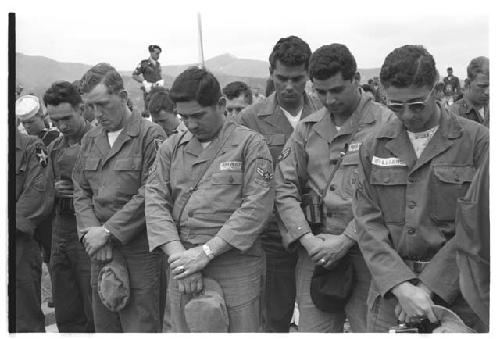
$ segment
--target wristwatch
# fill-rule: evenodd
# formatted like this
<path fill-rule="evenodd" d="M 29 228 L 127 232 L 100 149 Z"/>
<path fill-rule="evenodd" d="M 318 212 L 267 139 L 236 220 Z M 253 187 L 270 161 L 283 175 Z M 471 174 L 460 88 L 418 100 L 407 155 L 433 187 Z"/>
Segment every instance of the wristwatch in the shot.
<path fill-rule="evenodd" d="M 203 244 L 205 245 L 202 245 L 202 248 L 204 252 L 207 256 L 210 259 L 208 260 L 212 260 L 215 257 L 212 251 L 208 245 L 207 244 Z"/>

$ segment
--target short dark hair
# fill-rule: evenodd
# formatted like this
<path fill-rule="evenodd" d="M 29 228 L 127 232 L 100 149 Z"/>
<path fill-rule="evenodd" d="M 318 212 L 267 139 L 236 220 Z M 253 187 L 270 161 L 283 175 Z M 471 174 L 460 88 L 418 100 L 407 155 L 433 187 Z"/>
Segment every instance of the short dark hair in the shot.
<path fill-rule="evenodd" d="M 231 100 L 237 98 L 243 93 L 246 100 L 249 105 L 252 104 L 252 92 L 251 90 L 246 83 L 239 81 L 235 81 L 226 85 L 223 89 L 223 93 L 227 98 Z"/>
<path fill-rule="evenodd" d="M 76 107 L 82 103 L 82 99 L 77 87 L 71 83 L 67 81 L 55 81 L 51 86 L 44 94 L 43 99 L 45 106 L 51 105 L 56 106 L 62 103 L 69 103 L 72 107 Z"/>
<path fill-rule="evenodd" d="M 174 104 L 169 95 L 169 91 L 163 87 L 161 90 L 156 90 L 152 95 L 150 99 L 149 98 L 148 111 L 152 114 L 158 114 L 162 110 L 163 110 L 169 113 L 174 113 Z"/>
<path fill-rule="evenodd" d="M 447 68 L 447 72 L 449 70 L 453 70 L 453 68 L 451 66 Z"/>
<path fill-rule="evenodd" d="M 196 67 L 191 67 L 182 72 L 174 81 L 170 93 L 170 97 L 174 103 L 195 100 L 202 106 L 213 106 L 217 104 L 221 96 L 222 96 L 219 82 L 218 81 L 213 74 L 203 69 L 200 69 Z"/>
<path fill-rule="evenodd" d="M 107 88 L 110 94 L 116 94 L 123 90 L 124 90 L 123 82 L 122 78 L 115 68 L 109 64 L 105 63 L 99 63 L 91 68 L 85 73 L 80 81 L 80 85 L 81 93 L 88 93 L 99 84 L 104 84 Z"/>
<path fill-rule="evenodd" d="M 325 45 L 320 47 L 312 54 L 310 59 L 309 74 L 310 79 L 313 80 L 313 78 L 320 80 L 325 80 L 335 75 L 340 72 L 344 80 L 353 80 L 357 67 L 355 59 L 349 50 L 345 45 L 334 43 L 335 44 Z"/>
<path fill-rule="evenodd" d="M 384 87 L 389 87 L 404 88 L 412 86 L 433 88 L 434 84 L 438 79 L 438 73 L 433 56 L 428 52 L 426 48 L 420 45 L 404 45 L 404 46 L 394 49 L 385 59 L 380 72 L 380 80 Z"/>
<path fill-rule="evenodd" d="M 484 74 L 489 76 L 489 58 L 488 58 L 484 56 L 480 56 L 471 60 L 467 68 L 467 78 L 471 81 L 475 79 L 478 74 Z"/>
<path fill-rule="evenodd" d="M 162 52 L 162 50 L 160 46 L 156 45 L 149 45 L 148 47 L 148 51 L 150 52 L 154 52 L 155 49 L 159 49 L 160 52 Z"/>
<path fill-rule="evenodd" d="M 279 40 L 275 45 L 269 57 L 270 69 L 273 70 L 276 68 L 276 64 L 278 60 L 286 66 L 299 66 L 304 64 L 307 71 L 309 67 L 309 59 L 311 55 L 311 50 L 308 44 L 304 41 L 296 36 L 290 36 L 288 37 L 279 39 Z"/>

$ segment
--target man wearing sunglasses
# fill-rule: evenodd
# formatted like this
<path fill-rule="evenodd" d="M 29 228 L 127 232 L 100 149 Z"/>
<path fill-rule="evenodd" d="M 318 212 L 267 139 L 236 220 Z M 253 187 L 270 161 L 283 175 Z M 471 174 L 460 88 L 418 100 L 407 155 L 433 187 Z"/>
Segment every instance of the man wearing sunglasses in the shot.
<path fill-rule="evenodd" d="M 394 111 L 398 119 L 391 121 L 360 147 L 360 167 L 354 202 L 354 212 L 361 250 L 372 275 L 372 283 L 368 297 L 368 332 L 386 332 L 399 321 L 408 323 L 428 319 L 434 323 L 437 319 L 432 309 L 434 303 L 451 309 L 461 317 L 469 327 L 478 325 L 477 318 L 461 296 L 458 285 L 458 271 L 452 239 L 455 234 L 455 213 L 458 199 L 464 196 L 475 172 L 489 148 L 488 130 L 480 125 L 447 112 L 435 98 L 432 90 L 438 76 L 433 57 L 423 46 L 407 45 L 396 49 L 387 56 L 381 69 L 381 81 L 386 90 L 389 108 Z"/>

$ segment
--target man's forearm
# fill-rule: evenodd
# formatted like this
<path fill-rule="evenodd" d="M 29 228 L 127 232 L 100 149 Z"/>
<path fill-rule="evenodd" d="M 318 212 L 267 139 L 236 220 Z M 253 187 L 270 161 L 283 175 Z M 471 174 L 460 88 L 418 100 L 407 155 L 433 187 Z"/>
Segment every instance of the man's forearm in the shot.
<path fill-rule="evenodd" d="M 161 246 L 161 248 L 166 255 L 169 256 L 173 254 L 185 251 L 185 249 L 181 243 L 180 241 L 172 241 L 170 242 L 165 244 Z"/>
<path fill-rule="evenodd" d="M 214 256 L 217 256 L 222 254 L 228 251 L 233 247 L 228 243 L 226 241 L 219 237 L 215 236 L 206 243 L 212 252 Z"/>

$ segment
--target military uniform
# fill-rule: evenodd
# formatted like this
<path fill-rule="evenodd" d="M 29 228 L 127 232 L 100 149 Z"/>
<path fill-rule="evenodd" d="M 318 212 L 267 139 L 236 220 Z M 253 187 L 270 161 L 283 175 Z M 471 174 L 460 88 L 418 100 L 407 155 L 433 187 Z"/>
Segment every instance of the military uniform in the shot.
<path fill-rule="evenodd" d="M 456 102 L 448 108 L 449 111 L 455 114 L 463 117 L 477 122 L 489 128 L 489 105 L 484 106 L 484 117 L 480 115 L 476 108 L 474 108 L 471 104 L 466 98 L 462 98 Z"/>
<path fill-rule="evenodd" d="M 481 320 L 483 324 L 481 332 L 489 332 L 490 280 L 490 223 L 489 214 L 490 210 L 489 191 L 489 155 L 479 168 L 464 199 L 459 199 L 456 220 L 456 232 L 455 241 L 457 245 L 457 261 L 459 272 L 459 285 L 464 298 Z"/>
<path fill-rule="evenodd" d="M 47 189 L 52 182 L 46 175 L 45 169 L 47 162 L 45 146 L 38 138 L 21 134 L 20 132 L 16 132 L 16 232 L 15 236 L 16 248 L 16 332 L 45 332 L 44 316 L 41 310 L 41 258 L 38 245 L 33 237 L 38 225 L 48 213 L 53 201 L 53 197 Z"/>
<path fill-rule="evenodd" d="M 458 77 L 451 75 L 453 76 L 448 76 L 443 78 L 444 86 L 444 92 L 446 96 L 451 96 L 455 97 L 460 94 L 460 82 Z"/>
<path fill-rule="evenodd" d="M 297 253 L 284 250 L 278 226 L 279 218 L 275 210 L 267 223 L 261 238 L 263 247 L 266 254 L 266 280 L 264 302 L 264 332 L 288 332 L 295 305 L 295 268 L 297 260 Z M 287 140 L 293 132 L 293 128 L 277 102 L 276 92 L 262 101 L 247 108 L 238 116 L 237 122 L 262 134 L 265 138 L 276 166 L 279 156 Z M 305 118 L 321 107 L 320 103 L 313 100 L 304 93 L 304 102 L 301 119 Z"/>
<path fill-rule="evenodd" d="M 222 288 L 229 316 L 229 332 L 257 332 L 260 326 L 259 303 L 262 273 L 264 268 L 264 257 L 260 244 L 257 240 L 272 209 L 273 191 L 271 186 L 272 172 L 272 159 L 264 139 L 257 133 L 227 120 L 218 135 L 207 148 L 203 149 L 198 139 L 189 132 L 172 136 L 160 147 L 155 164 L 146 186 L 146 211 L 149 246 L 151 251 L 171 241 L 180 241 L 186 249 L 204 244 L 216 235 L 234 248 L 216 257 L 203 269 L 202 274 L 217 281 Z M 184 316 L 183 307 L 189 300 L 186 295 L 181 295 L 176 282 L 171 280 L 169 284 L 169 295 L 171 306 L 171 318 L 174 332 L 189 332 Z M 208 168 L 183 209 L 182 197 L 191 187 L 193 179 L 200 175 L 203 168 L 214 156 L 215 159 Z"/>
<path fill-rule="evenodd" d="M 328 187 L 324 202 L 326 209 L 326 221 L 319 232 L 338 235 L 343 233 L 356 241 L 352 209 L 353 181 L 357 172 L 359 146 L 364 142 L 368 135 L 392 118 L 393 114 L 383 106 L 372 101 L 369 96 L 361 92 L 361 98 L 350 118 L 337 130 L 327 109 L 323 108 L 301 121 L 288 141 L 282 153 L 281 158 L 276 170 L 276 205 L 285 229 L 284 239 L 288 247 L 296 245 L 296 241 L 306 233 L 312 232 L 301 208 L 301 194 L 312 191 L 319 195 L 321 191 Z M 366 312 L 365 303 L 370 277 L 357 245 L 354 245 L 347 254 L 354 266 L 355 276 L 353 292 L 345 309 L 345 313 L 325 313 L 314 306 L 309 292 L 311 280 L 315 265 L 302 245 L 298 248 L 299 256 L 297 267 L 297 296 L 300 317 L 299 324 L 299 331 L 308 332 L 342 332 L 346 313 L 354 332 L 363 332 L 366 328 L 365 316 Z M 346 144 L 350 141 L 345 155 L 331 182 L 327 182 L 335 163 L 339 161 L 342 152 L 346 152 Z"/>
<path fill-rule="evenodd" d="M 153 84 L 162 79 L 161 71 L 161 67 L 159 61 L 154 62 L 149 58 L 141 61 L 133 72 L 133 75 L 142 75 L 145 80 L 150 83 Z M 143 92 L 145 108 L 147 111 L 149 98 L 144 88 L 143 87 Z"/>
<path fill-rule="evenodd" d="M 458 198 L 464 195 L 481 160 L 489 150 L 488 130 L 476 123 L 451 114 L 440 108 L 441 116 L 438 129 L 418 159 L 404 127 L 399 119 L 392 121 L 360 148 L 360 172 L 354 202 L 354 212 L 359 238 L 359 245 L 373 278 L 368 300 L 369 312 L 368 331 L 386 332 L 390 326 L 398 325 L 393 311 L 397 301 L 390 291 L 393 287 L 405 281 L 422 281 L 435 295 L 434 302 L 450 308 L 462 318 L 469 327 L 474 320 L 459 293 L 457 267 L 453 243 L 449 241 L 455 234 L 455 216 Z"/>
<path fill-rule="evenodd" d="M 159 126 L 141 118 L 139 114 L 132 114 L 111 148 L 105 130 L 100 126 L 94 128 L 85 135 L 81 143 L 80 154 L 75 165 L 73 174 L 74 192 L 74 205 L 79 231 L 88 227 L 101 227 L 104 223 L 115 240 L 113 244 L 113 251 L 120 251 L 128 265 L 131 293 L 128 305 L 118 313 L 111 312 L 102 303 L 97 292 L 97 274 L 102 266 L 95 261 L 91 260 L 92 305 L 96 332 L 158 332 L 162 329 L 159 311 L 159 277 L 161 270 L 161 254 L 157 252 L 149 253 L 148 249 L 144 210 L 144 187 L 159 144 L 165 139 L 165 133 Z"/>
<path fill-rule="evenodd" d="M 56 322 L 59 332 L 93 332 L 94 328 L 91 299 L 92 295 L 90 285 L 90 262 L 84 248 L 78 238 L 76 219 L 72 198 L 64 197 L 56 197 L 55 204 L 55 216 L 53 221 L 52 252 L 50 263 L 52 274 L 52 293 L 55 306 L 55 312 Z M 80 149 L 80 144 L 69 145 L 66 137 L 62 136 L 49 145 L 49 164 L 48 168 L 49 174 L 55 182 L 59 180 L 71 180 L 73 168 Z M 90 129 L 90 125 L 86 124 L 81 134 L 80 139 Z"/>

